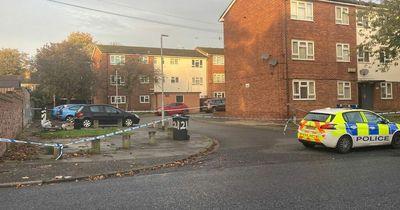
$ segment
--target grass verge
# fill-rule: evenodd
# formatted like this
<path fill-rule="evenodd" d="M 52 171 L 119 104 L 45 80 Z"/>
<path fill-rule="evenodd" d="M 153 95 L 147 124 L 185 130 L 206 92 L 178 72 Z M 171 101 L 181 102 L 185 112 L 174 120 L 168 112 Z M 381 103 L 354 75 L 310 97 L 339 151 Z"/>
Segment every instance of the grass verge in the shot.
<path fill-rule="evenodd" d="M 40 138 L 45 139 L 56 139 L 71 138 L 75 138 L 88 137 L 102 135 L 114 132 L 120 129 L 116 128 L 97 128 L 95 129 L 89 129 L 71 130 L 67 130 L 53 131 L 55 132 L 49 131 L 42 131 L 34 133 L 33 135 Z"/>

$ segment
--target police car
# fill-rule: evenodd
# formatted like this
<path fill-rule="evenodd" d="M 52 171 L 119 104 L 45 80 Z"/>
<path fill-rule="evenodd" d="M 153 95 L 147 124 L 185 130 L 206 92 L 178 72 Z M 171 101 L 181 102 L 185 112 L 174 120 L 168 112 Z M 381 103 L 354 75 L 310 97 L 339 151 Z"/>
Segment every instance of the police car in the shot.
<path fill-rule="evenodd" d="M 392 145 L 393 148 L 400 148 L 400 124 L 393 123 L 373 112 L 367 110 L 357 109 L 329 108 L 310 111 L 300 123 L 298 129 L 298 140 L 306 147 L 313 147 L 316 145 L 322 145 L 331 148 L 335 148 L 340 153 L 348 153 L 352 148 L 368 146 L 388 145 Z"/>

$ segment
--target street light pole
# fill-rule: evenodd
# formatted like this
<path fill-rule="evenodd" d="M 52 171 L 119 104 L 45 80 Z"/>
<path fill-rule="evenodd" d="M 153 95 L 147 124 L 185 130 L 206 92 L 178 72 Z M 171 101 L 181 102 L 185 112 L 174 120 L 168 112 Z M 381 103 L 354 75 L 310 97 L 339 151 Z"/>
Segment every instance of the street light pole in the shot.
<path fill-rule="evenodd" d="M 161 51 L 160 55 L 161 59 L 161 80 L 162 78 L 161 85 L 162 92 L 161 97 L 161 103 L 162 121 L 162 127 L 164 130 L 165 125 L 164 118 L 165 118 L 164 107 L 164 74 L 163 67 L 164 63 L 163 56 L 163 37 L 168 37 L 168 35 L 162 34 L 161 35 L 160 39 L 161 41 Z"/>

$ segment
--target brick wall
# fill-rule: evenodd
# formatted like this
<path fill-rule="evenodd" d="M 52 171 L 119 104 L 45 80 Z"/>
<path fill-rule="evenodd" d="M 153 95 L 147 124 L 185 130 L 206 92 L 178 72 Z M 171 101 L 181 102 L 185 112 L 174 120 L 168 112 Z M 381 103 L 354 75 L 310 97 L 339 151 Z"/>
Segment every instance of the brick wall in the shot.
<path fill-rule="evenodd" d="M 225 54 L 226 88 L 226 111 L 228 115 L 262 118 L 285 118 L 294 114 L 302 115 L 287 108 L 288 103 L 292 109 L 309 110 L 328 107 L 334 107 L 338 104 L 358 104 L 357 73 L 348 73 L 348 68 L 357 68 L 356 47 L 356 37 L 355 6 L 349 6 L 350 14 L 350 25 L 336 25 L 335 20 L 335 4 L 314 1 L 314 21 L 299 21 L 290 19 L 290 1 L 274 0 L 267 1 L 263 0 L 248 1 L 244 0 L 238 0 L 224 18 Z M 316 100 L 304 101 L 293 100 L 292 92 L 292 81 L 295 79 L 314 80 L 316 85 Z M 291 59 L 291 39 L 314 41 L 315 60 L 311 61 L 297 61 Z M 337 91 L 337 81 L 350 81 L 352 85 L 352 99 L 346 101 L 338 100 Z M 336 43 L 350 43 L 351 57 L 350 62 L 336 62 Z M 278 61 L 277 66 L 272 66 L 262 59 L 263 54 L 267 54 Z M 287 30 L 284 23 L 287 22 Z"/>
<path fill-rule="evenodd" d="M 200 106 L 200 92 L 184 92 L 182 93 L 165 93 L 164 102 L 165 105 L 176 102 L 176 96 L 181 94 L 184 98 L 183 104 L 184 102 L 189 108 L 198 107 Z M 151 96 L 152 105 L 152 109 L 155 110 L 160 107 L 161 107 L 161 93 L 156 93 Z M 190 113 L 196 113 L 200 111 L 200 110 L 201 109 L 198 108 L 194 109 L 190 109 Z"/>
<path fill-rule="evenodd" d="M 381 99 L 381 92 L 380 83 L 375 83 L 374 88 L 374 94 L 373 98 L 374 110 L 376 111 L 380 111 L 384 112 L 385 111 L 400 111 L 400 83 L 398 82 L 392 82 L 393 87 L 392 88 L 392 92 L 393 98 L 391 99 Z"/>
<path fill-rule="evenodd" d="M 26 92 L 18 91 L 14 93 L 0 94 L 0 138 L 15 138 L 18 132 L 22 130 L 24 122 L 23 123 L 24 115 L 24 101 L 26 98 Z M 0 156 L 2 156 L 6 149 L 6 143 L 0 143 Z M 28 97 L 29 99 L 29 94 Z"/>

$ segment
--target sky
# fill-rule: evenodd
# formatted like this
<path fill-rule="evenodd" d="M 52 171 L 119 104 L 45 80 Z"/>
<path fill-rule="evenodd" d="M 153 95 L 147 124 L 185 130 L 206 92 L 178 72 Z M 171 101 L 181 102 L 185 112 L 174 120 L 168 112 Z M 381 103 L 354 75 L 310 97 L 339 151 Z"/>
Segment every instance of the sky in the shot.
<path fill-rule="evenodd" d="M 37 52 L 35 51 L 48 43 L 61 42 L 72 32 L 78 31 L 90 33 L 99 44 L 117 44 L 131 46 L 160 47 L 160 35 L 165 34 L 169 36 L 163 40 L 164 48 L 193 49 L 198 46 L 205 47 L 223 47 L 223 24 L 217 21 L 232 0 L 80 0 L 0 0 L 0 48 L 15 48 L 32 56 Z M 92 10 L 101 10 L 101 12 Z M 114 15 L 106 13 L 119 14 Z"/>

